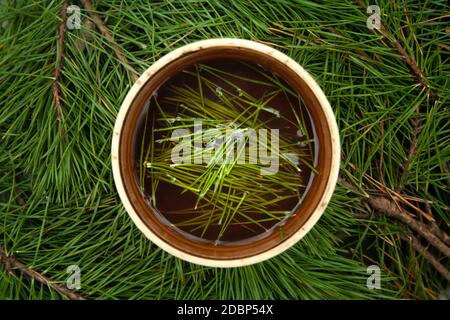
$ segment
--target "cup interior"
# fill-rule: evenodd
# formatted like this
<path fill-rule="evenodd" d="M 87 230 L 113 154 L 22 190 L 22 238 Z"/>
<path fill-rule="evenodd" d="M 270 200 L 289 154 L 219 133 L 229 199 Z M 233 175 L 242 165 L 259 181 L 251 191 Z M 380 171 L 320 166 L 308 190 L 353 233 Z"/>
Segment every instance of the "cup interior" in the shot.
<path fill-rule="evenodd" d="M 118 159 L 120 174 L 125 192 L 134 212 L 145 227 L 162 242 L 182 253 L 187 257 L 192 256 L 210 260 L 226 261 L 243 259 L 261 254 L 278 247 L 294 235 L 302 232 L 302 228 L 311 216 L 319 211 L 324 211 L 326 204 L 321 201 L 328 187 L 332 166 L 333 143 L 337 140 L 331 136 L 330 120 L 310 84 L 284 61 L 272 55 L 246 47 L 217 45 L 202 48 L 184 53 L 175 59 L 171 60 L 150 76 L 133 97 L 129 105 L 120 128 L 120 138 L 118 142 Z M 250 242 L 217 245 L 196 241 L 183 236 L 162 222 L 141 192 L 135 175 L 134 164 L 136 151 L 134 148 L 138 124 L 146 103 L 152 95 L 164 83 L 179 72 L 195 64 L 203 63 L 212 59 L 232 59 L 257 63 L 266 69 L 274 72 L 287 83 L 302 97 L 314 128 L 315 140 L 315 163 L 318 173 L 313 175 L 307 190 L 300 203 L 296 206 L 294 214 L 283 226 L 283 236 L 278 232 L 273 232 L 266 236 Z"/>

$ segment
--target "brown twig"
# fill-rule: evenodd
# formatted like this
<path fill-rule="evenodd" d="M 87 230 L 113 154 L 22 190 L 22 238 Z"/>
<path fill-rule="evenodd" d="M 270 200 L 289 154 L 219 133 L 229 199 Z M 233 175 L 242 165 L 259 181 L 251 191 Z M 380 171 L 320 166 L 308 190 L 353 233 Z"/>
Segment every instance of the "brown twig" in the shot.
<path fill-rule="evenodd" d="M 384 24 L 381 24 L 380 33 L 388 39 L 389 39 L 395 49 L 406 63 L 410 69 L 414 78 L 415 78 L 418 84 L 420 85 L 421 89 L 426 91 L 429 95 L 431 100 L 434 102 L 437 98 L 437 94 L 429 88 L 428 82 L 423 72 L 419 67 L 414 59 L 408 54 L 406 50 L 401 44 L 397 38 L 386 28 Z"/>
<path fill-rule="evenodd" d="M 444 172 L 448 174 L 449 172 L 448 164 L 445 161 L 442 165 L 442 168 Z M 448 178 L 446 179 L 447 185 L 447 187 L 450 192 L 450 178 Z"/>
<path fill-rule="evenodd" d="M 436 221 L 432 221 L 430 225 L 430 228 L 433 233 L 437 236 L 445 243 L 449 246 L 450 246 L 450 237 L 447 233 L 442 230 Z M 428 213 L 431 215 L 431 205 L 429 202 L 425 202 L 425 207 Z"/>
<path fill-rule="evenodd" d="M 410 55 L 391 31 L 381 22 L 381 28 L 377 31 L 390 41 L 391 44 L 408 66 L 415 80 L 421 89 L 423 91 L 427 92 L 430 100 L 433 104 L 437 99 L 437 93 L 432 90 L 429 85 L 426 77 L 424 73 L 418 65 L 414 58 Z M 417 138 L 422 127 L 422 119 L 417 118 L 412 121 L 413 127 L 411 138 L 411 143 L 407 152 L 407 156 L 402 165 L 402 172 L 399 186 L 395 189 L 399 193 L 403 188 L 409 172 L 408 168 L 416 152 L 418 143 Z M 365 2 L 358 0 L 359 7 L 366 7 Z M 417 45 L 419 45 L 415 35 L 413 35 Z M 409 23 L 409 18 L 407 14 L 405 15 L 408 23 Z M 404 29 L 400 28 L 402 35 Z M 419 109 L 415 112 L 420 113 Z M 386 45 L 384 41 L 381 42 Z"/>
<path fill-rule="evenodd" d="M 82 5 L 88 10 L 88 14 L 94 22 L 102 35 L 104 36 L 111 46 L 114 53 L 118 59 L 126 68 L 130 73 L 134 81 L 135 81 L 139 78 L 138 74 L 131 65 L 131 64 L 122 52 L 120 48 L 115 42 L 113 37 L 111 33 L 108 29 L 103 22 L 102 18 L 95 12 L 92 4 L 90 0 L 81 0 Z"/>
<path fill-rule="evenodd" d="M 400 208 L 395 204 L 391 201 L 383 197 L 372 196 L 362 201 L 367 201 L 372 208 L 387 215 L 388 216 L 399 220 L 417 232 L 432 244 L 436 248 L 449 258 L 450 258 L 450 248 L 438 238 L 426 224 L 415 219 L 408 213 L 404 210 Z"/>
<path fill-rule="evenodd" d="M 426 219 L 431 222 L 435 222 L 435 219 L 432 217 L 431 212 L 426 212 L 421 209 L 413 204 L 408 200 L 406 199 L 407 197 L 391 189 L 375 179 L 369 175 L 365 174 L 364 173 L 364 177 L 374 184 L 379 191 L 383 194 L 385 194 L 384 198 L 391 199 L 399 208 L 400 206 L 399 202 L 400 202 L 414 210 Z"/>
<path fill-rule="evenodd" d="M 382 23 L 381 27 L 380 32 L 390 40 L 396 50 L 404 60 L 410 69 L 414 77 L 421 88 L 421 89 L 426 91 L 430 97 L 430 101 L 433 102 L 437 100 L 437 93 L 435 92 L 429 87 L 428 82 L 423 72 L 419 67 L 414 59 L 409 55 L 405 49 L 390 31 L 386 29 L 386 28 Z"/>
<path fill-rule="evenodd" d="M 63 57 L 64 41 L 64 37 L 66 32 L 66 28 L 65 26 L 67 18 L 67 11 L 68 5 L 67 1 L 64 3 L 60 13 L 61 20 L 59 25 L 58 38 L 58 45 L 57 62 L 54 74 L 53 91 L 53 97 L 55 105 L 55 109 L 56 117 L 57 121 L 61 121 L 62 114 L 62 110 L 60 90 L 60 78 L 63 65 Z"/>
<path fill-rule="evenodd" d="M 450 258 L 450 249 L 433 231 L 431 227 L 424 223 L 413 218 L 408 212 L 386 197 L 370 195 L 368 197 L 361 199 L 361 201 L 369 204 L 371 208 L 379 212 L 383 213 L 387 216 L 399 220 L 412 229 L 416 231 L 447 257 Z M 357 188 L 347 181 L 343 179 L 339 179 L 341 184 L 352 190 L 357 191 Z M 441 229 L 441 233 L 445 233 Z"/>
<path fill-rule="evenodd" d="M 438 47 L 442 49 L 446 49 L 444 50 L 450 51 L 450 46 L 449 46 L 445 44 L 439 43 L 441 44 L 437 44 L 437 48 Z"/>
<path fill-rule="evenodd" d="M 195 29 L 191 29 L 182 36 L 168 45 L 167 48 L 170 48 L 175 45 L 179 42 L 181 41 L 193 33 Z"/>
<path fill-rule="evenodd" d="M 438 236 L 441 240 L 449 246 L 450 246 L 450 236 L 441 229 L 436 223 L 432 223 L 430 226 L 430 228 L 434 234 Z"/>
<path fill-rule="evenodd" d="M 390 41 L 393 48 L 397 51 L 408 66 L 413 76 L 420 87 L 427 92 L 432 102 L 437 101 L 437 93 L 432 90 L 429 86 L 427 79 L 424 73 L 417 64 L 413 57 L 408 54 L 406 50 L 392 32 L 381 22 L 380 28 L 378 32 Z M 357 0 L 358 4 L 360 7 L 365 9 L 367 7 L 363 1 Z"/>
<path fill-rule="evenodd" d="M 414 78 L 422 91 L 426 91 L 432 104 L 437 100 L 437 93 L 432 90 L 429 85 L 426 77 L 424 73 L 418 65 L 414 58 L 410 55 L 407 52 L 400 42 L 392 32 L 382 23 L 378 32 L 391 42 L 391 44 L 408 66 Z M 402 172 L 399 185 L 396 190 L 399 192 L 404 188 L 404 184 L 407 178 L 409 165 L 414 156 L 417 149 L 417 138 L 422 127 L 422 119 L 417 118 L 412 121 L 413 127 L 410 146 L 407 152 L 407 156 L 402 165 Z M 365 3 L 361 0 L 357 0 L 359 7 L 366 7 Z M 419 45 L 414 33 L 413 35 L 417 46 Z M 409 23 L 409 16 L 404 12 L 408 23 Z M 403 35 L 403 30 L 401 27 L 400 31 Z M 420 112 L 419 108 L 415 111 L 418 113 Z M 384 41 L 381 42 L 386 45 Z"/>
<path fill-rule="evenodd" d="M 437 93 L 432 90 L 429 85 L 426 77 L 424 73 L 417 64 L 413 57 L 408 54 L 406 50 L 392 32 L 382 23 L 379 31 L 383 36 L 389 40 L 395 49 L 406 63 L 411 71 L 412 74 L 422 91 L 426 91 L 432 104 L 437 100 Z M 419 106 L 416 111 L 416 116 L 412 121 L 412 125 L 411 142 L 406 153 L 406 158 L 403 162 L 399 186 L 395 189 L 399 194 L 403 189 L 408 176 L 410 164 L 416 153 L 418 144 L 418 138 L 422 125 L 423 119 L 418 117 L 420 111 Z M 377 197 L 371 197 L 367 200 L 372 207 L 376 207 L 388 215 L 388 210 L 395 217 L 405 222 L 417 221 L 407 214 L 404 214 L 405 211 L 398 206 L 393 204 L 390 199 Z M 426 234 L 421 234 L 431 243 L 444 251 L 448 258 L 450 250 L 445 243 L 448 243 L 449 236 L 443 231 L 432 221 L 430 227 L 420 221 L 421 227 L 425 226 L 427 228 L 418 228 L 421 230 L 427 230 Z M 390 210 L 378 205 L 380 204 L 387 204 Z M 364 6 L 363 1 L 358 1 L 360 6 Z M 419 41 L 414 36 L 417 46 Z M 409 24 L 409 18 L 406 14 L 407 20 Z M 420 227 L 416 223 L 415 227 Z M 431 211 L 428 215 L 431 217 Z M 400 31 L 403 33 L 402 28 Z"/>
<path fill-rule="evenodd" d="M 405 241 L 411 243 L 412 247 L 421 254 L 422 254 L 427 261 L 448 281 L 450 281 L 450 272 L 445 266 L 441 264 L 437 258 L 427 250 L 415 236 L 411 235 L 406 236 L 401 234 L 400 237 Z"/>
<path fill-rule="evenodd" d="M 403 12 L 405 16 L 410 35 L 411 33 L 417 46 L 422 54 L 424 54 L 423 53 L 419 45 L 416 35 L 413 30 L 411 24 L 409 14 L 409 10 L 407 10 L 405 4 L 406 6 L 405 0 L 402 0 L 403 8 Z M 403 27 L 399 28 L 402 30 L 402 36 L 403 34 Z M 405 35 L 403 38 L 406 39 Z"/>
<path fill-rule="evenodd" d="M 56 283 L 49 278 L 42 274 L 28 267 L 21 262 L 13 255 L 8 255 L 4 247 L 0 245 L 0 262 L 4 263 L 5 269 L 8 273 L 12 273 L 16 270 L 21 273 L 32 279 L 53 289 L 62 295 L 72 300 L 84 300 L 83 296 L 73 291 L 62 285 Z"/>
<path fill-rule="evenodd" d="M 418 136 L 422 127 L 422 125 L 423 119 L 417 118 L 412 120 L 413 127 L 411 137 L 411 142 L 405 159 L 402 165 L 402 172 L 399 185 L 396 189 L 397 192 L 401 192 L 403 189 L 408 176 L 409 170 L 409 166 L 416 152 L 418 144 Z"/>
<path fill-rule="evenodd" d="M 272 47 L 286 48 L 286 46 L 277 44 L 269 41 L 259 40 L 261 39 L 256 39 L 255 41 Z"/>
<path fill-rule="evenodd" d="M 83 27 L 84 27 L 81 33 L 81 38 L 76 40 L 77 47 L 79 48 L 81 52 L 85 50 L 86 46 L 86 44 L 90 42 L 91 41 L 93 37 L 91 32 L 95 32 L 95 24 L 92 20 L 88 19 L 84 19 L 86 20 L 83 23 Z"/>

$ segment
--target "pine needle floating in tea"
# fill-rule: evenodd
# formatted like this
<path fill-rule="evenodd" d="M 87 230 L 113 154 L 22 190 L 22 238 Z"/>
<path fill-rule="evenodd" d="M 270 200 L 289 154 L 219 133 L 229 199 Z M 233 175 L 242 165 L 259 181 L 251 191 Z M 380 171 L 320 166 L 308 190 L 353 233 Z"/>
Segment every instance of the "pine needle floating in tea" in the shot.
<path fill-rule="evenodd" d="M 180 232 L 203 241 L 220 242 L 245 240 L 275 230 L 289 219 L 307 189 L 308 182 L 315 170 L 313 161 L 314 143 L 313 131 L 301 97 L 275 75 L 258 66 L 242 62 L 216 62 L 199 64 L 182 71 L 170 80 L 150 99 L 143 126 L 139 150 L 139 180 L 141 189 L 164 220 Z"/>

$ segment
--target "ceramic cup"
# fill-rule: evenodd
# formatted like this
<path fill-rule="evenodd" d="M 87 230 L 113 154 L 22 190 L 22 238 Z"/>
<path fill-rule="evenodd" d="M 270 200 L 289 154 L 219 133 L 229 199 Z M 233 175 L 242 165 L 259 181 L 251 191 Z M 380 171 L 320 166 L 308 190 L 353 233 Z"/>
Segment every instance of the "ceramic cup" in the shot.
<path fill-rule="evenodd" d="M 286 55 L 275 49 L 257 42 L 239 39 L 210 39 L 189 44 L 179 48 L 162 57 L 146 70 L 130 89 L 120 108 L 114 128 L 112 142 L 112 168 L 117 191 L 126 210 L 140 231 L 151 241 L 174 256 L 196 264 L 215 267 L 235 267 L 253 264 L 273 257 L 297 243 L 317 222 L 325 210 L 334 190 L 337 181 L 340 159 L 340 151 L 339 134 L 334 114 L 326 97 L 314 79 L 297 63 Z M 281 237 L 276 232 L 252 242 L 226 245 L 214 245 L 189 239 L 162 222 L 141 193 L 135 174 L 133 163 L 133 142 L 139 117 L 146 103 L 155 91 L 169 78 L 185 68 L 212 58 L 245 60 L 259 65 L 277 74 L 302 96 L 315 130 L 317 144 L 315 148 L 315 165 L 319 173 L 315 175 L 311 181 L 307 192 L 298 206 L 295 213 L 283 226 L 285 236 Z"/>

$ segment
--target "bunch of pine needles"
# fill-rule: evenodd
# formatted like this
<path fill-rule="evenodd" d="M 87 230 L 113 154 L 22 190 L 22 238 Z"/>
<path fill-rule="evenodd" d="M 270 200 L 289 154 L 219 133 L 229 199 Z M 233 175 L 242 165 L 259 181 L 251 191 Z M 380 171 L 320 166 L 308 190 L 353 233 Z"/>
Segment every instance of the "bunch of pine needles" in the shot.
<path fill-rule="evenodd" d="M 449 75 L 448 0 L 432 0 L 424 2 L 379 0 L 381 29 L 369 29 L 367 8 L 374 2 L 365 0 L 295 1 L 257 0 L 253 1 L 169 0 L 76 1 L 66 0 L 0 0 L 0 299 L 71 299 L 72 293 L 81 298 L 118 299 L 379 299 L 387 298 L 436 299 L 446 287 L 449 259 L 413 228 L 386 212 L 387 208 L 396 208 L 430 229 L 448 233 L 450 192 L 450 148 Z M 118 110 L 134 80 L 164 54 L 193 41 L 217 37 L 236 37 L 262 42 L 285 53 L 305 68 L 316 80 L 327 96 L 336 116 L 342 143 L 341 180 L 324 215 L 302 241 L 280 256 L 252 266 L 230 269 L 205 268 L 184 262 L 167 254 L 148 241 L 136 228 L 121 205 L 112 177 L 110 157 L 111 135 Z M 81 289 L 67 291 L 67 267 L 77 264 L 81 271 Z M 380 289 L 367 287 L 369 265 L 378 265 L 381 275 Z M 80 11 L 80 29 L 68 29 L 66 22 L 75 14 L 62 9 L 78 4 Z"/>

